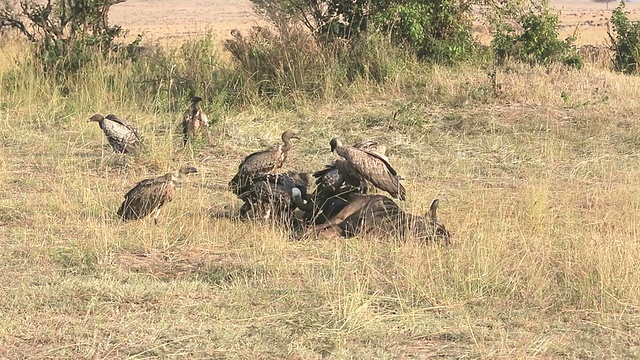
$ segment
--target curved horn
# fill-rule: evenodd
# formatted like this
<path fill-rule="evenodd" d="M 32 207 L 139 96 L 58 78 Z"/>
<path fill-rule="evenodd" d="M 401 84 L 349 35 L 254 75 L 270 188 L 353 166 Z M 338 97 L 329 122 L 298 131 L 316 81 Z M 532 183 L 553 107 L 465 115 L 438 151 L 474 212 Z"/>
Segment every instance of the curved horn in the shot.
<path fill-rule="evenodd" d="M 430 208 L 426 215 L 429 219 L 435 223 L 437 222 L 437 208 L 439 204 L 439 199 L 434 199 L 431 204 L 430 207 Z"/>

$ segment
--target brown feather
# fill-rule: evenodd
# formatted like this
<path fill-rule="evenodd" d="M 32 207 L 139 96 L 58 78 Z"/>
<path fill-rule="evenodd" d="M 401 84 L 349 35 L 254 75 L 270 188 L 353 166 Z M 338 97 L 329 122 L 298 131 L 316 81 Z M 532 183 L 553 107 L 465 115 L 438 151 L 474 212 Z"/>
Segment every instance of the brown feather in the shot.
<path fill-rule="evenodd" d="M 199 173 L 197 169 L 186 165 L 176 172 L 171 172 L 161 176 L 145 179 L 139 182 L 130 190 L 124 195 L 125 199 L 116 213 L 125 220 L 134 220 L 141 219 L 158 210 L 167 203 L 172 201 L 176 186 L 176 181 L 183 175 Z"/>
<path fill-rule="evenodd" d="M 288 153 L 292 147 L 291 138 L 298 138 L 296 134 L 291 130 L 287 130 L 281 135 L 283 144 L 277 145 L 265 150 L 253 153 L 247 156 L 241 163 L 236 174 L 229 184 L 230 188 L 235 194 L 239 194 L 245 186 L 251 185 L 253 176 L 269 173 L 281 168 L 288 158 Z"/>
<path fill-rule="evenodd" d="M 389 163 L 378 154 L 358 149 L 354 147 L 342 146 L 337 139 L 332 139 L 332 149 L 336 151 L 346 161 L 346 165 L 353 175 L 371 183 L 378 188 L 387 192 L 393 197 L 404 201 L 406 197 L 406 191 L 400 182 L 397 173 Z"/>
<path fill-rule="evenodd" d="M 189 140 L 194 138 L 197 134 L 199 129 L 209 127 L 207 115 L 199 108 L 199 104 L 203 99 L 197 96 L 193 98 L 190 108 L 183 112 L 182 121 L 183 142 L 185 146 Z"/>
<path fill-rule="evenodd" d="M 117 214 L 125 220 L 133 220 L 142 219 L 160 208 L 165 204 L 172 201 L 175 188 L 175 184 L 172 172 L 159 177 L 146 179 L 141 181 L 125 195 L 125 199 L 118 210 Z"/>

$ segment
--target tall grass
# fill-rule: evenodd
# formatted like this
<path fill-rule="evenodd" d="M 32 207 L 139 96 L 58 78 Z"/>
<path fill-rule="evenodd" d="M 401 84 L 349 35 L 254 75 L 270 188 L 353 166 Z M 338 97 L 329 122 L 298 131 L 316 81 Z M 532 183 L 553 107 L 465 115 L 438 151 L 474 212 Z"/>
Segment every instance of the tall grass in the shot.
<path fill-rule="evenodd" d="M 5 146 L 0 156 L 0 282 L 0 354 L 4 357 L 113 357 L 358 358 L 461 357 L 512 358 L 549 357 L 637 357 L 640 298 L 637 183 L 640 128 L 636 120 L 639 80 L 588 66 L 581 70 L 509 64 L 498 72 L 496 90 L 485 69 L 469 64 L 452 67 L 420 65 L 373 40 L 347 48 L 335 43 L 332 57 L 317 43 L 299 43 L 260 32 L 236 39 L 239 52 L 230 56 L 208 38 L 192 41 L 177 49 L 155 49 L 138 63 L 101 60 L 61 84 L 38 72 L 18 46 L 7 44 L 0 55 L 0 138 Z M 369 137 L 383 141 L 409 192 L 405 211 L 423 215 L 433 198 L 440 198 L 439 219 L 453 232 L 453 245 L 444 247 L 366 237 L 329 240 L 302 238 L 272 224 L 246 223 L 214 215 L 237 211 L 239 203 L 225 187 L 244 155 L 273 144 L 287 127 L 301 131 L 286 168 L 313 172 L 333 159 L 327 140 L 338 135 L 347 143 Z M 195 163 L 202 175 L 182 182 L 173 201 L 163 210 L 158 227 L 148 220 L 123 224 L 114 214 L 125 192 L 141 179 L 173 169 L 185 162 Z M 111 154 L 98 127 L 85 121 L 94 112 L 119 114 L 140 126 L 150 150 L 136 159 Z M 176 125 L 192 91 L 207 98 L 206 109 L 218 114 L 212 143 L 182 151 Z"/>

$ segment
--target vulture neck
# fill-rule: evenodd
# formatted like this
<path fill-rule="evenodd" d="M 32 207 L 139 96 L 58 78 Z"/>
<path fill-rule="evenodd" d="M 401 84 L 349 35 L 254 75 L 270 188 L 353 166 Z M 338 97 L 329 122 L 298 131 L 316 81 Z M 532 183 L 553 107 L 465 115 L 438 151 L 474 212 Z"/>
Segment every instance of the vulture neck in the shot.
<path fill-rule="evenodd" d="M 336 145 L 335 151 L 339 156 L 346 159 L 347 157 L 347 150 L 344 146 L 340 145 L 338 145 L 337 147 Z"/>
<path fill-rule="evenodd" d="M 291 149 L 293 145 L 289 137 L 283 137 L 284 146 L 281 147 L 281 151 L 283 152 L 287 152 Z"/>
<path fill-rule="evenodd" d="M 313 201 L 309 200 L 305 203 L 301 197 L 299 196 L 293 196 L 292 199 L 295 205 L 300 209 L 304 211 L 310 211 L 314 209 L 315 205 Z"/>
<path fill-rule="evenodd" d="M 191 115 L 194 116 L 199 112 L 199 102 L 192 102 L 191 109 Z"/>

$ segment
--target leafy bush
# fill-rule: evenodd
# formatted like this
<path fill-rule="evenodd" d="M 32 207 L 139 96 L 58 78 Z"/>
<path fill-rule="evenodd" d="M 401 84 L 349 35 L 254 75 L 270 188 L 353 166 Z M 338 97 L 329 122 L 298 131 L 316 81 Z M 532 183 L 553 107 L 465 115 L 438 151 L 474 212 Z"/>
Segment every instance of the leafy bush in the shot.
<path fill-rule="evenodd" d="M 252 0 L 258 9 L 263 11 L 275 25 L 284 22 L 304 24 L 319 41 L 336 38 L 348 39 L 357 38 L 363 34 L 378 31 L 386 36 L 394 45 L 401 45 L 417 54 L 422 59 L 441 62 L 453 62 L 469 58 L 477 46 L 472 35 L 472 23 L 473 9 L 474 5 L 498 2 L 503 0 L 355 0 L 351 1 L 335 0 Z"/>
<path fill-rule="evenodd" d="M 342 38 L 346 39 L 355 37 L 367 30 L 368 17 L 388 5 L 389 0 L 353 0 L 349 1 L 339 0 L 251 0 L 255 7 L 274 23 L 280 25 L 285 22 L 299 24 L 303 24 L 311 33 L 321 37 Z"/>
<path fill-rule="evenodd" d="M 232 55 L 237 65 L 237 69 L 240 75 L 240 87 L 236 87 L 241 96 L 245 95 L 245 99 L 253 94 L 271 99 L 278 97 L 286 97 L 302 93 L 310 97 L 320 97 L 324 89 L 324 79 L 327 75 L 327 59 L 329 55 L 324 53 L 318 44 L 313 41 L 309 41 L 308 35 L 299 28 L 290 28 L 277 34 L 265 27 L 254 27 L 246 37 L 237 31 L 232 32 L 233 38 L 224 42 L 225 47 Z"/>
<path fill-rule="evenodd" d="M 380 31 L 389 34 L 394 43 L 407 46 L 414 51 L 421 59 L 438 62 L 451 63 L 469 58 L 477 47 L 472 35 L 472 6 L 475 2 L 460 0 L 436 0 L 434 1 L 407 1 L 380 11 L 375 18 L 375 23 Z"/>
<path fill-rule="evenodd" d="M 638 64 L 640 60 L 640 21 L 630 21 L 627 15 L 629 13 L 624 11 L 625 3 L 623 0 L 617 8 L 613 10 L 611 18 L 614 35 L 609 28 L 608 34 L 610 42 L 610 46 L 614 53 L 613 63 L 616 70 L 626 73 L 638 73 Z"/>
<path fill-rule="evenodd" d="M 497 61 L 501 65 L 506 59 L 511 58 L 531 64 L 549 65 L 553 63 L 561 63 L 579 68 L 583 66 L 583 61 L 572 45 L 576 38 L 575 34 L 564 40 L 558 39 L 559 18 L 558 14 L 551 11 L 548 1 L 542 1 L 516 16 L 512 22 L 503 19 L 495 23 L 496 30 L 491 44 Z"/>
<path fill-rule="evenodd" d="M 141 35 L 132 43 L 128 45 L 119 45 L 114 41 L 125 34 L 119 25 L 110 26 L 107 19 L 109 8 L 114 4 L 123 2 L 126 0 L 60 0 L 53 3 L 49 0 L 46 4 L 37 3 L 32 0 L 21 0 L 19 4 L 20 12 L 15 12 L 16 4 L 6 2 L 0 10 L 0 28 L 15 28 L 30 41 L 36 45 L 36 59 L 44 68 L 45 72 L 59 76 L 76 72 L 98 55 L 106 55 L 115 52 L 120 52 L 125 58 L 134 55 L 141 40 Z"/>

